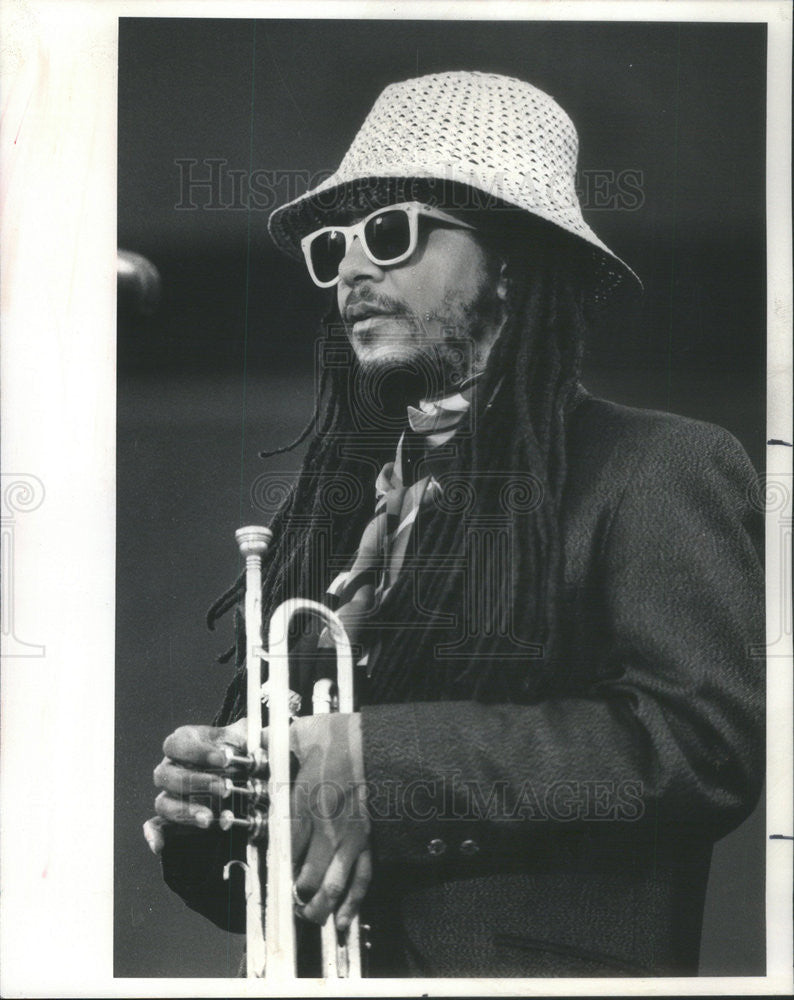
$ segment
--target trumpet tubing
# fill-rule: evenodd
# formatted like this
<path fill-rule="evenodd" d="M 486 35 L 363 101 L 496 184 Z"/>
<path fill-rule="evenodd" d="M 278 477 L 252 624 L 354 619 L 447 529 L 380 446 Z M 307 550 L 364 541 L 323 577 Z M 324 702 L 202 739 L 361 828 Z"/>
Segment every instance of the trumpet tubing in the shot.
<path fill-rule="evenodd" d="M 297 614 L 312 613 L 326 624 L 336 649 L 337 675 L 337 711 L 353 712 L 353 662 L 349 639 L 341 621 L 331 610 L 316 601 L 289 599 L 276 608 L 269 621 L 267 653 L 262 648 L 261 561 L 272 539 L 271 530 L 251 525 L 237 530 L 236 537 L 241 554 L 246 557 L 246 585 L 245 604 L 247 696 L 247 747 L 252 769 L 261 759 L 261 724 L 262 660 L 268 661 L 268 812 L 267 881 L 263 921 L 258 842 L 262 818 L 255 808 L 256 796 L 250 796 L 248 821 L 249 836 L 245 869 L 247 972 L 248 978 L 295 978 L 296 964 L 290 809 L 290 704 L 288 639 L 291 619 Z M 326 979 L 361 978 L 359 921 L 354 919 L 344 941 L 339 940 L 332 914 L 321 931 L 323 972 Z M 314 712 L 334 711 L 331 681 L 319 680 L 312 695 Z"/>
<path fill-rule="evenodd" d="M 272 531 L 263 527 L 250 526 L 238 530 L 235 537 L 241 554 L 246 558 L 246 579 L 245 602 L 247 692 L 247 748 L 253 763 L 261 749 L 261 653 L 262 637 L 261 572 L 262 558 L 273 538 Z M 266 962 L 265 943 L 262 930 L 263 922 L 259 857 L 259 848 L 253 833 L 258 830 L 260 817 L 256 815 L 253 805 L 249 805 L 249 820 L 252 824 L 246 850 L 245 887 L 246 909 L 246 973 L 248 978 L 264 977 Z"/>

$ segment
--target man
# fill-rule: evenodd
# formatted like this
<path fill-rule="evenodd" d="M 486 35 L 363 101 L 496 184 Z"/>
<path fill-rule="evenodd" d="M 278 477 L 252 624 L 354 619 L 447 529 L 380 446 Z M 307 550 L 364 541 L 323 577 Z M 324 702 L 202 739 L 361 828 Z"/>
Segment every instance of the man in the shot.
<path fill-rule="evenodd" d="M 336 608 L 357 648 L 357 712 L 294 719 L 291 740 L 297 764 L 294 846 L 296 908 L 306 927 L 333 914 L 342 931 L 360 909 L 372 929 L 371 976 L 694 975 L 712 843 L 749 814 L 762 783 L 762 681 L 748 650 L 761 635 L 762 583 L 748 493 L 755 473 L 737 442 L 716 427 L 661 413 L 630 410 L 591 397 L 578 382 L 583 340 L 593 308 L 634 275 L 584 223 L 574 186 L 578 139 L 571 121 L 552 99 L 527 83 L 489 74 L 454 72 L 393 84 L 377 100 L 335 176 L 272 214 L 269 231 L 281 250 L 304 257 L 314 283 L 334 290 L 326 321 L 325 368 L 303 473 L 271 524 L 276 536 L 262 585 L 266 615 L 288 596 L 319 597 Z M 223 864 L 241 845 L 218 828 L 227 748 L 245 746 L 243 663 L 213 727 L 182 727 L 168 737 L 155 776 L 157 818 L 146 825 L 150 844 L 163 858 L 166 881 L 219 926 L 242 929 L 239 889 L 221 882 Z M 304 696 L 327 659 L 327 638 L 308 629 L 296 639 L 292 686 Z M 311 791 L 333 787 L 344 799 L 320 809 Z M 217 603 L 212 620 L 241 601 L 239 584 Z M 328 483 L 350 489 L 349 503 L 330 496 Z"/>

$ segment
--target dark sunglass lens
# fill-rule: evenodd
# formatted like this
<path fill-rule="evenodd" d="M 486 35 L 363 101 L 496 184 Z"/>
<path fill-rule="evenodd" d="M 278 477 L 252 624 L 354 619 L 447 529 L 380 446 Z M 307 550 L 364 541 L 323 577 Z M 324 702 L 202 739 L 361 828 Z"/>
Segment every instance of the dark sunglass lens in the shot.
<path fill-rule="evenodd" d="M 346 241 L 344 233 L 339 231 L 329 231 L 322 234 L 313 240 L 310 249 L 310 255 L 316 277 L 322 282 L 330 282 L 337 277 L 340 264 L 345 255 L 346 249 Z"/>
<path fill-rule="evenodd" d="M 388 263 L 404 254 L 410 245 L 410 228 L 408 214 L 402 210 L 395 210 L 380 214 L 366 224 L 365 235 L 367 245 L 373 257 L 380 262 Z"/>

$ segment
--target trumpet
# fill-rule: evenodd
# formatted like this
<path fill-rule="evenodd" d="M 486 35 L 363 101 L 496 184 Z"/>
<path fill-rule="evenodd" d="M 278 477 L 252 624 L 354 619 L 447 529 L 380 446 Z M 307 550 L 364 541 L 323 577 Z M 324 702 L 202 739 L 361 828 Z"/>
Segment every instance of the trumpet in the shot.
<path fill-rule="evenodd" d="M 267 817 L 256 808 L 260 782 L 247 782 L 248 804 L 247 818 L 239 819 L 228 811 L 221 814 L 220 823 L 224 830 L 240 824 L 249 830 L 245 864 L 246 934 L 246 974 L 248 978 L 287 979 L 296 977 L 296 946 L 290 816 L 290 706 L 288 632 L 293 615 L 310 612 L 323 620 L 336 649 L 336 698 L 331 680 L 319 680 L 313 689 L 313 712 L 353 712 L 353 666 L 350 642 L 341 620 L 326 606 L 310 600 L 289 599 L 276 608 L 269 623 L 267 652 L 262 646 L 261 561 L 274 535 L 267 527 L 247 526 L 235 532 L 239 549 L 246 561 L 245 613 L 247 690 L 247 755 L 229 755 L 229 760 L 253 772 L 265 764 L 261 741 L 262 661 L 268 662 L 269 739 L 268 744 Z M 361 978 L 361 946 L 359 922 L 355 919 L 342 939 L 337 932 L 332 914 L 321 930 L 323 976 L 328 979 Z M 268 836 L 265 904 L 263 908 L 259 845 L 266 827 Z M 230 866 L 242 863 L 234 860 L 224 868 L 224 878 L 228 879 Z"/>

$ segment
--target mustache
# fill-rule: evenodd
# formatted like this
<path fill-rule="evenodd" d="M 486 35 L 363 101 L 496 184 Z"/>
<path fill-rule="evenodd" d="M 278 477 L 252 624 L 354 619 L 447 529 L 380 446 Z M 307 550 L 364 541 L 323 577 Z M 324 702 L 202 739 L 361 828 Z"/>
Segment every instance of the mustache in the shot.
<path fill-rule="evenodd" d="M 351 325 L 357 320 L 353 310 L 360 311 L 368 307 L 374 312 L 394 315 L 398 316 L 402 315 L 406 316 L 412 314 L 404 303 L 399 300 L 386 295 L 377 294 L 371 289 L 365 287 L 359 290 L 351 292 L 345 304 L 341 314 L 345 323 Z"/>

